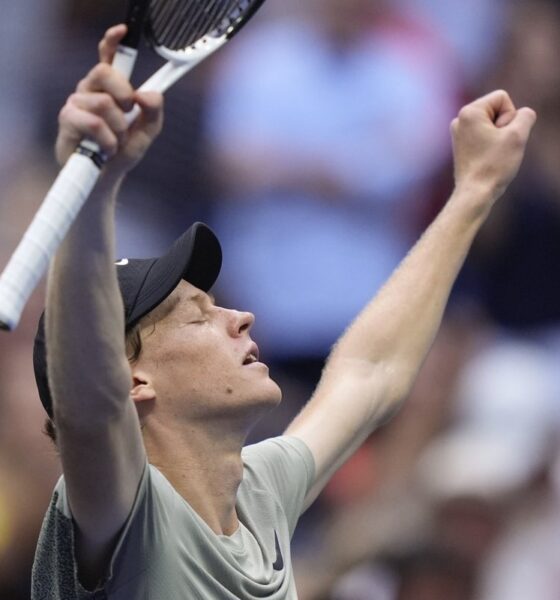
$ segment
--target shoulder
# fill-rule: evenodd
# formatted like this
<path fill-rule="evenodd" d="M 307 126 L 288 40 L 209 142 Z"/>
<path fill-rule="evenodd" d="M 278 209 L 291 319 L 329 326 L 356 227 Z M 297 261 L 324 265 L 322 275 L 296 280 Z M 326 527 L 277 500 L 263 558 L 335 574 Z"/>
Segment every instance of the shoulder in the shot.
<path fill-rule="evenodd" d="M 293 436 L 284 435 L 264 440 L 244 447 L 242 451 L 242 458 L 245 465 L 249 465 L 254 462 L 270 460 L 282 460 L 283 458 L 292 459 L 298 458 L 302 460 L 306 463 L 313 461 L 311 452 L 305 442 Z"/>
<path fill-rule="evenodd" d="M 313 457 L 310 450 L 303 441 L 290 436 L 281 436 L 245 447 L 242 453 L 244 465 L 244 475 L 241 496 L 247 495 L 252 502 L 256 497 L 267 498 L 279 509 L 286 524 L 288 535 L 292 536 L 298 520 L 303 510 L 305 498 L 314 482 L 315 476 L 315 469 Z M 257 492 L 264 492 L 264 495 Z"/>
<path fill-rule="evenodd" d="M 315 468 L 313 456 L 310 450 L 302 440 L 289 436 L 280 436 L 262 441 L 245 447 L 242 452 L 242 458 L 244 465 L 246 477 L 265 478 L 271 479 L 276 483 L 282 480 L 286 481 L 290 475 L 295 476 L 300 473 L 306 484 L 313 482 L 315 475 Z"/>
<path fill-rule="evenodd" d="M 66 480 L 61 476 L 55 487 L 43 524 L 37 547 L 33 569 L 32 597 L 49 600 L 62 597 L 86 599 L 99 597 L 95 594 L 117 589 L 121 586 L 143 581 L 144 573 L 156 559 L 170 563 L 174 536 L 178 521 L 184 523 L 189 520 L 190 514 L 180 515 L 180 511 L 188 513 L 184 508 L 184 503 L 179 502 L 177 493 L 165 477 L 154 466 L 146 464 L 133 506 L 114 544 L 104 575 L 95 591 L 86 591 L 78 578 L 78 564 L 75 552 L 75 527 L 66 491 Z M 166 545 L 162 546 L 161 539 L 166 539 Z"/>

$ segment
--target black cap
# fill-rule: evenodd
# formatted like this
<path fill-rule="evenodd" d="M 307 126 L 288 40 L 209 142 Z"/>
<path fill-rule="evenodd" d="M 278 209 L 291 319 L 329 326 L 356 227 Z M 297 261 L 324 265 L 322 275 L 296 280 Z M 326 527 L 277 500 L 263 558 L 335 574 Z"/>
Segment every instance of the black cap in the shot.
<path fill-rule="evenodd" d="M 222 255 L 220 244 L 212 230 L 204 223 L 195 223 L 181 236 L 175 242 L 166 254 L 158 258 L 142 259 L 122 259 L 116 263 L 118 280 L 125 309 L 125 325 L 128 332 L 139 320 L 165 300 L 183 279 L 204 291 L 208 291 L 217 279 L 221 267 Z M 52 403 L 47 375 L 47 362 L 43 313 L 40 319 L 34 345 L 33 358 L 35 376 L 41 401 L 49 416 L 53 418 Z"/>

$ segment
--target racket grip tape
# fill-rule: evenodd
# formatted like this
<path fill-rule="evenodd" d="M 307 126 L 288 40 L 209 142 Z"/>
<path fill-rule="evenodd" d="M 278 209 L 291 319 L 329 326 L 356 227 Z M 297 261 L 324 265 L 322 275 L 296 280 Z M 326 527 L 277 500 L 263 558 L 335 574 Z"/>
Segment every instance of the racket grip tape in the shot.
<path fill-rule="evenodd" d="M 99 178 L 100 170 L 88 156 L 76 152 L 69 159 L 59 174 L 33 220 L 0 277 L 0 328 L 11 331 L 17 326 L 26 303 L 39 281 L 45 273 L 50 262 Z"/>

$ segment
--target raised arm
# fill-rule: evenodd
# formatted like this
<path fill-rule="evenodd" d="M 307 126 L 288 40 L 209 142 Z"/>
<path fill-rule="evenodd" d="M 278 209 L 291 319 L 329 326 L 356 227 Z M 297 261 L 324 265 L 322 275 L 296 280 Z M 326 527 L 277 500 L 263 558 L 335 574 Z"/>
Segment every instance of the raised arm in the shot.
<path fill-rule="evenodd" d="M 287 430 L 287 434 L 301 438 L 311 448 L 316 464 L 316 486 L 309 495 L 308 504 L 312 501 L 331 475 L 362 443 L 380 423 L 394 413 L 408 393 L 438 329 L 450 291 L 475 236 L 494 204 L 518 171 L 529 135 L 536 118 L 532 110 L 525 108 L 517 110 L 505 91 L 496 91 L 463 108 L 451 125 L 455 163 L 455 190 L 444 208 L 379 293 L 350 326 L 333 349 L 316 392 Z"/>
<path fill-rule="evenodd" d="M 125 351 L 123 304 L 119 292 L 114 263 L 114 211 L 117 192 L 125 175 L 143 155 L 162 126 L 162 101 L 159 94 L 137 94 L 123 77 L 110 67 L 115 50 L 126 29 L 123 25 L 109 30 L 100 44 L 100 62 L 81 82 L 60 113 L 60 126 L 56 149 L 58 160 L 62 165 L 83 137 L 97 141 L 110 158 L 96 189 L 60 248 L 49 273 L 46 315 L 46 336 L 49 368 L 48 373 L 59 447 L 70 505 L 77 528 L 77 552 L 83 581 L 92 584 L 102 575 L 117 534 L 130 512 L 146 460 L 136 410 L 130 397 L 131 375 Z M 136 102 L 142 107 L 142 115 L 128 132 L 123 114 Z"/>

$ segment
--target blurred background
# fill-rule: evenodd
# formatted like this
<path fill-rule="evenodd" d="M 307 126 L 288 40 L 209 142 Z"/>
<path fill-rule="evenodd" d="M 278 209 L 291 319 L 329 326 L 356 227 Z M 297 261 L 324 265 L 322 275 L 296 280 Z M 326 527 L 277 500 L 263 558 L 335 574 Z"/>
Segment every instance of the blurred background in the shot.
<path fill-rule="evenodd" d="M 560 2 L 549 0 L 268 0 L 266 7 L 231 45 L 176 86 L 166 97 L 166 129 L 123 190 L 118 219 L 119 256 L 151 256 L 164 250 L 194 219 L 209 221 L 224 243 L 224 270 L 216 294 L 220 303 L 256 313 L 254 335 L 284 392 L 283 406 L 259 425 L 252 440 L 279 434 L 313 391 L 329 348 L 355 314 L 375 292 L 444 203 L 453 185 L 449 123 L 464 103 L 495 88 L 507 88 L 517 105 L 533 106 L 539 117 L 522 171 L 481 232 L 458 281 L 441 330 L 405 408 L 391 422 L 377 431 L 331 482 L 322 496 L 302 519 L 293 544 L 300 600 L 556 600 L 560 597 L 560 278 L 557 273 L 560 262 Z M 52 153 L 59 109 L 79 78 L 96 62 L 96 44 L 106 27 L 122 20 L 125 2 L 73 0 L 1 0 L 0 43 L 0 267 L 4 266 L 57 172 Z M 0 335 L 0 599 L 27 600 L 35 543 L 54 483 L 60 472 L 55 450 L 42 432 L 44 417 L 35 388 L 31 361 L 33 336 L 45 294 L 42 288 L 33 296 L 16 333 Z M 146 53 L 133 79 L 140 83 L 159 62 Z"/>

